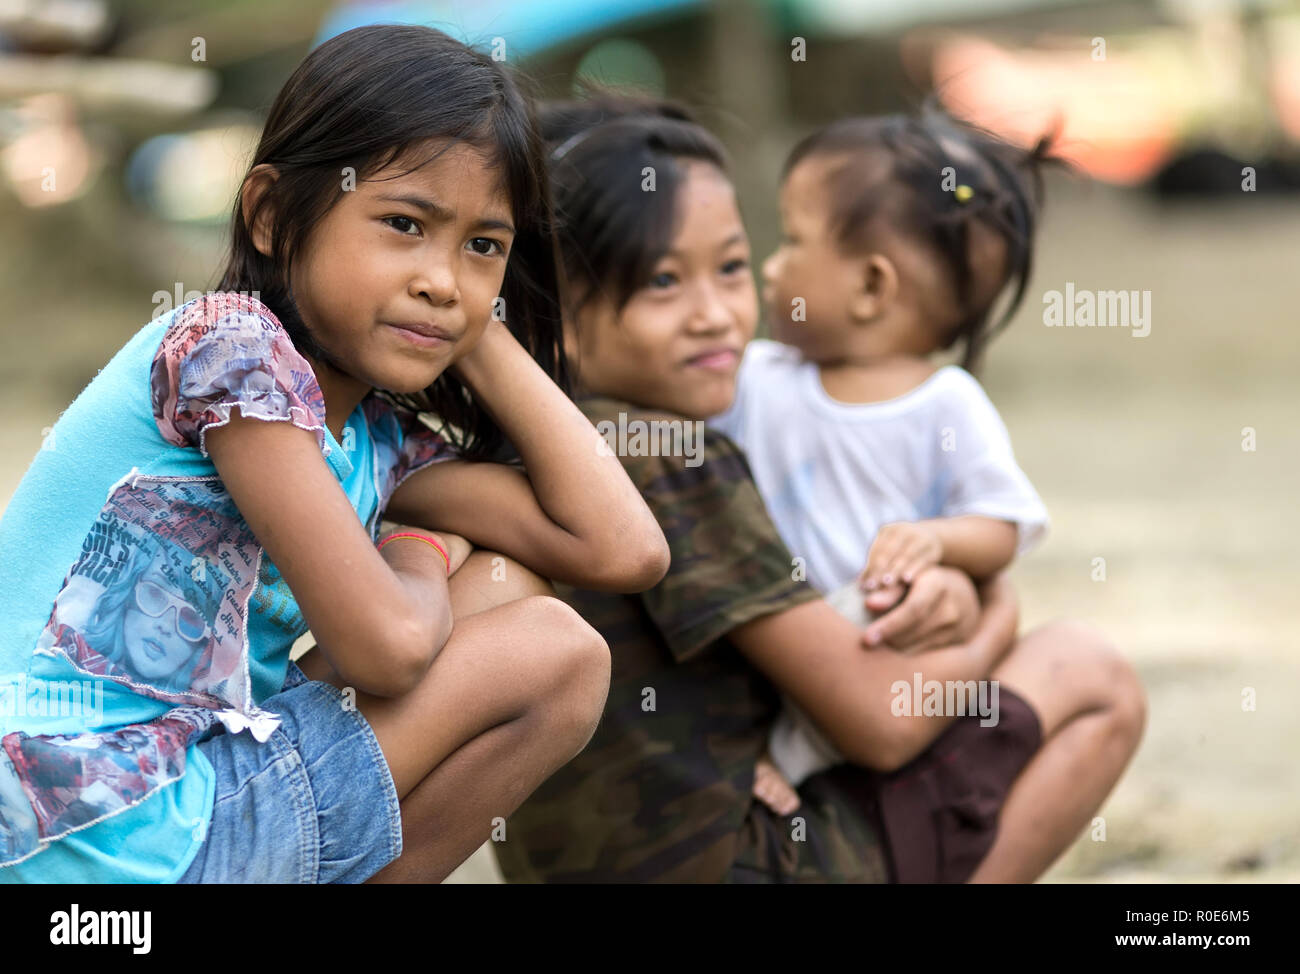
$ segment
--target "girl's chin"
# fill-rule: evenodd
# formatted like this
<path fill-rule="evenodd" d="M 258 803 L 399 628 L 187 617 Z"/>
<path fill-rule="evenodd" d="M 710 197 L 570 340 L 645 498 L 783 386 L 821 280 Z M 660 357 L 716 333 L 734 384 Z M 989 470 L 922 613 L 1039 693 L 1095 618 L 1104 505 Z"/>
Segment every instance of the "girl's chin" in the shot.
<path fill-rule="evenodd" d="M 411 368 L 386 370 L 381 382 L 372 382 L 368 384 L 398 395 L 417 395 L 430 386 L 447 368 L 443 366 L 435 371 L 424 370 L 412 370 Z"/>
<path fill-rule="evenodd" d="M 691 420 L 707 420 L 727 410 L 732 404 L 734 400 L 735 387 L 733 382 L 725 389 L 706 395 L 697 395 L 686 397 L 680 402 L 669 408 Z"/>

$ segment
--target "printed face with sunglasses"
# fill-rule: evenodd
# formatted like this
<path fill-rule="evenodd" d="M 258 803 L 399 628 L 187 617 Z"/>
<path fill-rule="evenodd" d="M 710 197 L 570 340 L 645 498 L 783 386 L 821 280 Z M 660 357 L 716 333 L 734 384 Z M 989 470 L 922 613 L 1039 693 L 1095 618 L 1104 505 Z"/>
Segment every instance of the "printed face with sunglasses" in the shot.
<path fill-rule="evenodd" d="M 192 605 L 162 575 L 163 556 L 159 551 L 147 570 L 135 580 L 133 597 L 128 599 L 123 616 L 122 639 L 128 667 L 143 679 L 156 683 L 168 681 L 202 653 L 210 634 L 208 623 Z"/>

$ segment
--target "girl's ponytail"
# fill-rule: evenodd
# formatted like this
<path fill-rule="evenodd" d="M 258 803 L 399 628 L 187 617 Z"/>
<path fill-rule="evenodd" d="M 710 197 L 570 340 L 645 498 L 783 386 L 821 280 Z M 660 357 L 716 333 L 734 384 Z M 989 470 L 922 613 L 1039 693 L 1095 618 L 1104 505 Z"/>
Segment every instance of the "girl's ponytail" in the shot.
<path fill-rule="evenodd" d="M 968 371 L 976 372 L 983 354 L 993 337 L 1007 326 L 1021 304 L 1032 274 L 1036 234 L 1044 198 L 1043 168 L 1063 162 L 1053 152 L 1059 130 L 1042 134 L 1028 150 L 1017 147 L 984 130 L 943 117 L 937 124 L 971 151 L 982 163 L 974 168 L 986 181 L 979 205 L 964 213 L 967 224 L 977 221 L 998 235 L 1004 249 L 1004 276 L 987 300 L 970 302 L 971 288 L 967 289 L 968 314 L 955 331 L 952 341 L 963 341 L 962 364 Z M 996 296 L 1010 288 L 1012 292 L 996 322 L 988 322 Z M 966 231 L 963 250 L 967 256 L 964 265 L 969 268 L 970 229 Z"/>

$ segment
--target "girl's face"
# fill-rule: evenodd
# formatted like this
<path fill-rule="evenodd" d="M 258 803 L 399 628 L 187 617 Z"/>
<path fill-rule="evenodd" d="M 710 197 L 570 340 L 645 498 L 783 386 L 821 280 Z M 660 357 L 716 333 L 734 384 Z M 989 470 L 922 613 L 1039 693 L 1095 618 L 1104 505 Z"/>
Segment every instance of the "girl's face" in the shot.
<path fill-rule="evenodd" d="M 122 640 L 128 667 L 141 678 L 154 682 L 163 682 L 183 668 L 203 650 L 207 640 L 206 631 L 201 631 L 202 622 L 180 592 L 176 591 L 162 573 L 162 553 L 158 552 L 151 562 L 149 568 L 135 580 L 123 613 Z"/>
<path fill-rule="evenodd" d="M 362 384 L 399 393 L 417 393 L 472 348 L 485 329 L 501 289 L 514 232 L 510 200 L 484 153 L 472 147 L 457 143 L 418 170 L 401 176 L 403 159 L 347 191 L 318 224 L 295 262 L 292 279 L 294 296 L 306 326 L 338 367 Z"/>
<path fill-rule="evenodd" d="M 749 267 L 749 245 L 731 184 L 720 170 L 708 163 L 685 159 L 677 203 L 682 223 L 667 252 L 654 267 L 651 280 L 632 296 L 620 315 L 604 297 L 593 298 L 584 309 L 575 331 L 565 339 L 581 383 L 589 392 L 701 419 L 716 415 L 732 404 L 741 352 L 754 333 L 757 320 L 757 298 Z"/>

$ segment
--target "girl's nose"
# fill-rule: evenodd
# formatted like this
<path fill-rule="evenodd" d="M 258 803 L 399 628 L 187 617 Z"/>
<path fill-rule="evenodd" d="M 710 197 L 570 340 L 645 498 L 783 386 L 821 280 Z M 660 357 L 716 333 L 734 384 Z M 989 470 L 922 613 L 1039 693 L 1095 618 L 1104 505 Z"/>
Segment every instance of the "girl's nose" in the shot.
<path fill-rule="evenodd" d="M 412 279 L 409 290 L 413 297 L 424 297 L 436 305 L 444 305 L 456 302 L 459 297 L 458 283 L 454 268 L 449 264 L 440 262 L 423 269 L 421 274 Z"/>
<path fill-rule="evenodd" d="M 693 313 L 689 320 L 689 326 L 692 331 L 705 332 L 723 331 L 733 325 L 735 317 L 724 297 L 715 287 L 704 285 L 699 293 Z"/>

